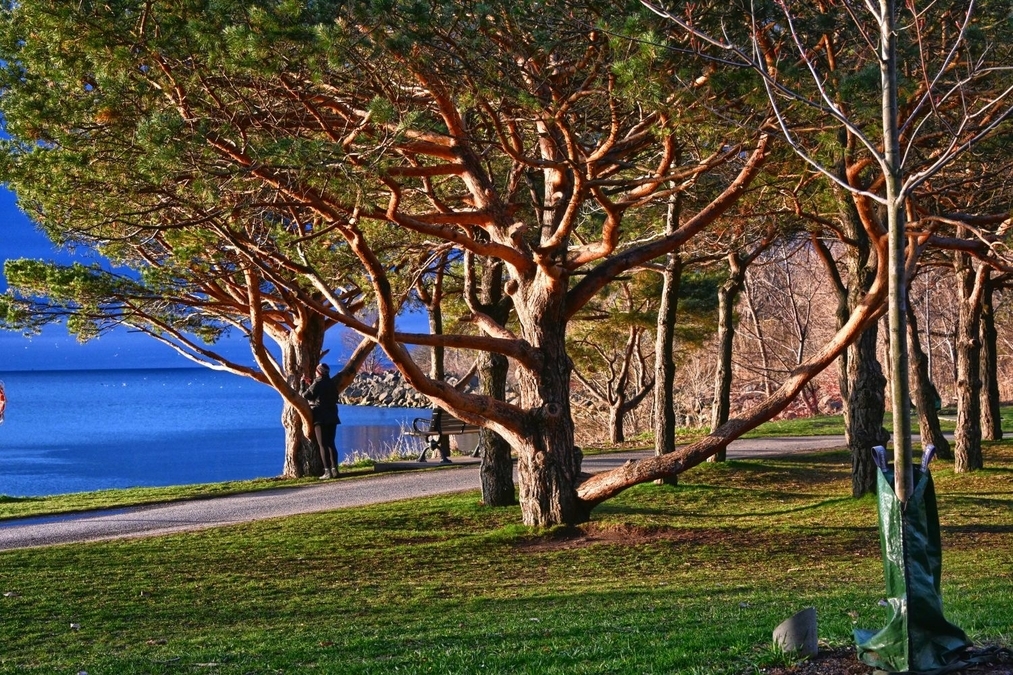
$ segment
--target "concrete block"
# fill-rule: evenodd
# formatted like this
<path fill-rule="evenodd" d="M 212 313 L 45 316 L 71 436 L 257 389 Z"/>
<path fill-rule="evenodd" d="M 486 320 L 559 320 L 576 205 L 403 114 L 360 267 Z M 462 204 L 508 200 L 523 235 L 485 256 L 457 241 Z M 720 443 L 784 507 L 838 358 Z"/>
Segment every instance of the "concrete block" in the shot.
<path fill-rule="evenodd" d="M 773 632 L 773 642 L 785 652 L 796 652 L 802 656 L 815 656 L 818 652 L 817 614 L 814 607 L 809 607 L 797 613 L 780 624 Z"/>

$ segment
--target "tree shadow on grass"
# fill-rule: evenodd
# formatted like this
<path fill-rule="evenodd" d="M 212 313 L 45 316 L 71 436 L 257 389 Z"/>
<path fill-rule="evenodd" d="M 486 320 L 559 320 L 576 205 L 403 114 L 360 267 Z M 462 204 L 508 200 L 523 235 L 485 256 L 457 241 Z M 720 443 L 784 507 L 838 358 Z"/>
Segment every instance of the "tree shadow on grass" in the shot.
<path fill-rule="evenodd" d="M 632 504 L 604 504 L 596 508 L 596 514 L 640 516 L 668 516 L 684 518 L 715 519 L 734 519 L 781 516 L 810 512 L 821 508 L 854 503 L 854 499 L 849 496 L 839 498 L 831 498 L 778 508 L 763 510 L 735 512 L 702 512 L 677 510 L 664 506 L 640 506 Z M 772 492 L 767 495 L 771 500 L 812 500 L 812 494 L 790 494 L 779 492 Z M 763 494 L 758 497 L 764 499 Z"/>

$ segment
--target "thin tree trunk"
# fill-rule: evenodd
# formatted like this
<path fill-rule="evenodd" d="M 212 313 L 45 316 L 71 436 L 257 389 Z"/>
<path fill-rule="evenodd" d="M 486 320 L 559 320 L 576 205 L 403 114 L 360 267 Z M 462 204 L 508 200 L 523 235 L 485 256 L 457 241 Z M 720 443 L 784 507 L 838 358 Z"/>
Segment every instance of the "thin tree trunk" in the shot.
<path fill-rule="evenodd" d="M 718 320 L 717 343 L 718 360 L 715 375 L 714 395 L 710 427 L 712 432 L 728 420 L 730 413 L 730 405 L 732 378 L 732 365 L 734 330 L 734 305 L 743 286 L 746 268 L 742 263 L 738 254 L 733 252 L 729 256 L 729 278 L 718 289 Z M 707 460 L 713 462 L 722 462 L 726 460 L 726 450 L 723 449 Z"/>
<path fill-rule="evenodd" d="M 986 270 L 982 297 L 980 374 L 982 382 L 981 394 L 982 438 L 989 441 L 1001 440 L 1003 436 L 1001 424 L 1000 397 L 998 378 L 997 332 L 995 322 L 993 299 L 994 287 L 989 270 Z"/>
<path fill-rule="evenodd" d="M 673 252 L 667 256 L 663 276 L 663 284 L 658 313 L 655 355 L 654 428 L 655 436 L 655 456 L 675 452 L 677 421 L 675 394 L 675 363 L 674 354 L 675 332 L 682 263 L 678 252 Z M 677 483 L 676 477 L 657 480 L 656 483 L 673 485 Z"/>
<path fill-rule="evenodd" d="M 770 377 L 770 359 L 767 348 L 764 334 L 761 323 L 758 316 L 753 298 L 753 285 L 749 281 L 749 276 L 747 271 L 745 288 L 746 292 L 745 297 L 758 349 L 760 354 L 762 374 L 762 383 L 764 392 L 767 397 L 771 396 L 773 392 Z"/>
<path fill-rule="evenodd" d="M 889 296 L 887 304 L 887 315 L 889 327 L 890 385 L 893 420 L 894 465 L 895 473 L 894 487 L 897 499 L 905 505 L 914 487 L 912 462 L 906 314 L 907 292 L 905 213 L 905 195 L 903 191 L 903 162 L 900 145 L 897 43 L 898 38 L 896 29 L 897 9 L 896 0 L 880 0 L 880 67 L 882 99 L 881 104 L 883 140 L 885 207 L 888 229 L 888 266 Z"/>
<path fill-rule="evenodd" d="M 911 374 L 913 399 L 918 413 L 921 442 L 924 447 L 930 444 L 935 446 L 937 456 L 941 459 L 953 459 L 953 453 L 949 443 L 941 429 L 937 412 L 939 396 L 929 374 L 929 360 L 921 345 L 916 315 L 910 303 L 907 308 L 908 313 L 909 345 L 912 367 Z"/>

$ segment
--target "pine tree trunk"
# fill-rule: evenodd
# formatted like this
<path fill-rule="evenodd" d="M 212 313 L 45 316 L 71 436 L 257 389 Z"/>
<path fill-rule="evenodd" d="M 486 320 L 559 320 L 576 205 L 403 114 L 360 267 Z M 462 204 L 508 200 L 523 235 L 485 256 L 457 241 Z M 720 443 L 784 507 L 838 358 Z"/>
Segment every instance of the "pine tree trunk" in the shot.
<path fill-rule="evenodd" d="M 483 429 L 480 433 L 478 452 L 481 459 L 480 477 L 483 503 L 488 506 L 496 507 L 509 506 L 517 503 L 513 478 L 513 465 L 510 445 L 495 432 L 489 429 Z M 499 400 L 505 400 L 509 363 L 506 357 L 487 352 L 482 355 L 479 370 L 480 392 Z"/>
<path fill-rule="evenodd" d="M 736 254 L 731 254 L 730 277 L 718 290 L 717 366 L 715 375 L 714 398 L 712 405 L 711 428 L 712 433 L 729 419 L 732 378 L 732 367 L 734 328 L 734 308 L 736 300 L 742 288 L 745 267 L 736 264 Z M 721 450 L 709 459 L 710 462 L 722 462 L 726 460 L 726 450 Z"/>
<path fill-rule="evenodd" d="M 610 442 L 614 445 L 625 442 L 624 426 L 623 422 L 625 415 L 624 407 L 622 399 L 609 405 L 609 420 L 608 422 Z"/>
<path fill-rule="evenodd" d="M 982 294 L 980 375 L 982 383 L 981 393 L 982 439 L 993 441 L 1002 439 L 1003 433 L 1001 425 L 1000 396 L 998 381 L 998 372 L 997 333 L 995 322 L 993 299 L 994 287 L 989 271 L 986 269 Z"/>
<path fill-rule="evenodd" d="M 717 367 L 714 373 L 714 400 L 710 409 L 710 430 L 713 431 L 728 421 L 728 415 L 731 408 L 731 350 L 732 340 L 735 335 L 732 312 L 735 304 L 735 298 L 738 294 L 738 286 L 730 278 L 717 291 Z M 724 461 L 724 457 L 715 457 L 711 457 L 711 461 Z"/>
<path fill-rule="evenodd" d="M 298 391 L 304 376 L 311 378 L 319 361 L 322 350 L 325 330 L 324 321 L 319 315 L 313 314 L 303 318 L 301 324 L 282 339 L 275 338 L 281 346 L 284 375 L 290 387 Z M 282 475 L 286 477 L 302 477 L 322 474 L 324 467 L 314 441 L 303 432 L 303 416 L 292 403 L 284 400 L 281 420 L 285 433 L 285 457 Z M 340 461 L 341 448 L 338 448 Z"/>
<path fill-rule="evenodd" d="M 852 492 L 855 498 L 874 491 L 876 486 L 876 467 L 872 457 L 872 447 L 887 444 L 889 435 L 884 428 L 886 379 L 877 355 L 878 331 L 876 322 L 872 322 L 842 353 L 839 363 L 846 440 L 852 459 Z M 836 269 L 830 270 L 837 288 L 838 304 L 836 313 L 838 329 L 845 325 L 853 309 L 857 307 L 873 282 L 877 261 L 868 236 L 861 224 L 851 198 L 842 197 L 841 219 L 852 244 L 845 256 L 846 279 L 838 278 Z"/>
<path fill-rule="evenodd" d="M 968 472 L 982 468 L 983 464 L 981 449 L 981 392 L 980 365 L 981 345 L 980 341 L 981 301 L 980 283 L 968 256 L 963 253 L 955 253 L 955 272 L 960 295 L 956 344 L 956 363 L 957 423 L 955 433 L 954 468 L 956 472 Z"/>
<path fill-rule="evenodd" d="M 576 490 L 580 480 L 581 452 L 574 444 L 574 428 L 570 405 L 570 383 L 572 364 L 566 352 L 565 335 L 565 289 L 558 281 L 539 272 L 531 279 L 518 284 L 514 297 L 514 303 L 522 329 L 521 336 L 539 353 L 541 365 L 537 373 L 522 368 L 517 372 L 521 406 L 526 412 L 522 437 L 526 440 L 518 450 L 518 471 L 520 482 L 520 503 L 524 525 L 542 527 L 564 524 L 571 525 L 583 522 L 589 517 L 589 509 L 578 499 Z"/>
<path fill-rule="evenodd" d="M 675 399 L 675 372 L 674 349 L 678 296 L 681 277 L 681 260 L 676 252 L 667 256 L 665 268 L 663 272 L 663 286 L 658 313 L 655 355 L 654 428 L 655 436 L 655 456 L 675 452 L 677 423 Z M 677 477 L 657 481 L 658 484 L 677 484 Z"/>
<path fill-rule="evenodd" d="M 856 497 L 876 491 L 876 467 L 872 457 L 872 448 L 877 445 L 885 445 L 888 435 L 883 426 L 885 410 L 885 393 L 886 379 L 876 355 L 878 333 L 877 326 L 874 321 L 848 349 L 848 376 L 850 393 L 847 405 L 847 417 L 845 429 L 846 440 L 852 457 L 852 494 Z"/>
<path fill-rule="evenodd" d="M 494 507 L 510 506 L 517 503 L 513 473 L 512 447 L 500 436 L 490 429 L 483 429 L 480 433 L 478 453 L 481 458 L 480 474 L 483 503 Z M 482 266 L 481 285 L 478 299 L 481 310 L 499 325 L 505 326 L 510 315 L 512 303 L 504 295 L 503 267 L 501 263 L 488 261 Z M 505 356 L 485 351 L 480 358 L 479 375 L 480 393 L 505 402 L 509 363 Z"/>
<path fill-rule="evenodd" d="M 929 375 L 929 364 L 927 356 L 921 346 L 917 318 L 909 301 L 907 308 L 908 314 L 909 340 L 913 399 L 918 412 L 921 441 L 924 447 L 930 444 L 935 446 L 937 456 L 941 459 L 953 459 L 953 453 L 949 443 L 941 429 L 936 407 L 940 397 Z"/>

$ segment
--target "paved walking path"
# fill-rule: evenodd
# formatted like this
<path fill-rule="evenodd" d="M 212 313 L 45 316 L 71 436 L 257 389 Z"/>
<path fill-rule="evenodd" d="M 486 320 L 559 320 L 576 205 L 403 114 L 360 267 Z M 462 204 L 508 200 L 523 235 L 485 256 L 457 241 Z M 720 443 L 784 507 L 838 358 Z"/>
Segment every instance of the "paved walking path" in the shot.
<path fill-rule="evenodd" d="M 434 468 L 430 470 L 391 471 L 306 485 L 210 498 L 101 511 L 0 521 L 0 551 L 58 544 L 161 535 L 280 517 L 477 489 L 479 485 L 478 459 L 454 458 L 452 467 L 436 463 L 416 464 L 419 469 Z M 773 456 L 844 446 L 844 436 L 740 439 L 729 446 L 728 458 Z M 627 460 L 650 456 L 648 451 L 588 456 L 581 465 L 586 472 L 595 473 L 619 466 Z"/>

